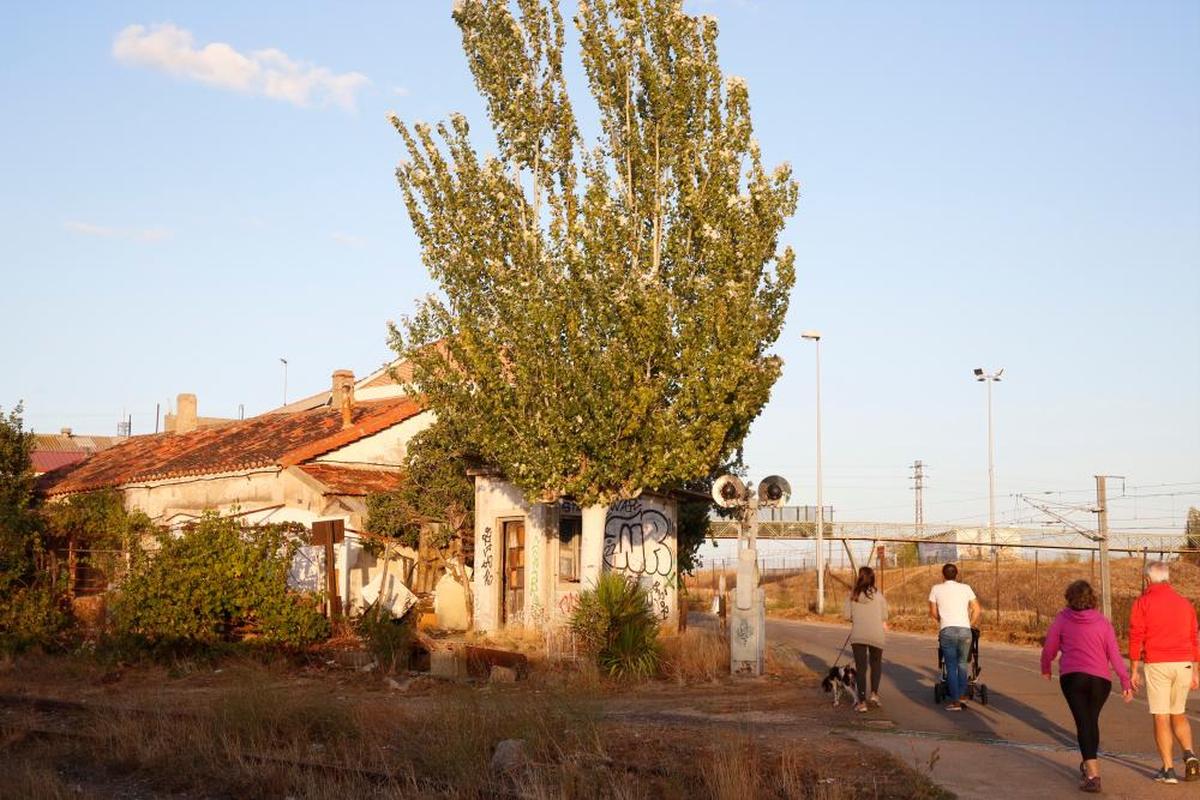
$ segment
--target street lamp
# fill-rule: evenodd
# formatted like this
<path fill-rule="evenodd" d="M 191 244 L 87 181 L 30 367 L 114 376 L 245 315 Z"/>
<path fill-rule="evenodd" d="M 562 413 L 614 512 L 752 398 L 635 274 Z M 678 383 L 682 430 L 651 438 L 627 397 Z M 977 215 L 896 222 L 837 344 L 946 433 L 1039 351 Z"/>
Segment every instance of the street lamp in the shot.
<path fill-rule="evenodd" d="M 283 370 L 283 405 L 287 406 L 287 378 L 288 362 L 286 358 L 280 357 L 279 360 L 281 362 Z"/>
<path fill-rule="evenodd" d="M 816 467 L 817 515 L 816 538 L 817 600 L 817 611 L 819 615 L 824 613 L 825 598 L 824 585 L 824 552 L 823 548 L 824 532 L 821 427 L 820 377 L 820 348 L 821 332 L 814 330 L 806 330 L 801 333 L 801 338 L 815 342 L 816 385 Z"/>
<path fill-rule="evenodd" d="M 1002 369 L 990 374 L 983 369 L 977 367 L 972 371 L 976 380 L 987 384 L 987 414 L 988 460 L 989 508 L 989 535 L 994 563 L 994 573 L 996 577 L 996 585 L 997 601 L 996 606 L 997 622 L 1000 614 L 999 595 L 998 555 L 995 534 L 995 502 L 994 479 L 994 457 L 992 411 L 992 384 L 1001 380 L 1004 370 Z"/>

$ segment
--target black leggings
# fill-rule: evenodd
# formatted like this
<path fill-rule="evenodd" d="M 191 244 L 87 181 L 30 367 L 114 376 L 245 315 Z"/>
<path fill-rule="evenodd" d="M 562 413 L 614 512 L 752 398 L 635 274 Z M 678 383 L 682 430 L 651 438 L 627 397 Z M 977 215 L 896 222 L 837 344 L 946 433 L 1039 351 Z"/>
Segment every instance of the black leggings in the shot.
<path fill-rule="evenodd" d="M 1060 684 L 1062 692 L 1067 701 L 1075 722 L 1079 749 L 1084 760 L 1096 759 L 1099 745 L 1099 715 L 1111 692 L 1112 684 L 1110 680 L 1080 672 L 1072 672 L 1060 676 Z"/>
<path fill-rule="evenodd" d="M 881 675 L 882 649 L 872 645 L 853 643 L 852 648 L 855 662 L 857 689 L 861 700 L 865 702 L 867 698 L 866 688 L 867 684 L 867 677 L 868 655 L 870 664 L 871 680 L 871 693 L 878 693 Z"/>

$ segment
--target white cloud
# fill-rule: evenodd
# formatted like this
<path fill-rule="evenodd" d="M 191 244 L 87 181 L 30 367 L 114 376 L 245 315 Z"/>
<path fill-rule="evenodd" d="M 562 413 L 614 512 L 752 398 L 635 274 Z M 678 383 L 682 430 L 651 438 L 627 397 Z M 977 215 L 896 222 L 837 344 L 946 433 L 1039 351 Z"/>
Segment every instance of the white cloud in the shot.
<path fill-rule="evenodd" d="M 366 242 L 363 238 L 356 236 L 339 232 L 334 232 L 331 237 L 334 241 L 346 246 L 356 248 L 362 247 Z"/>
<path fill-rule="evenodd" d="M 80 221 L 67 221 L 63 223 L 64 229 L 76 234 L 101 238 L 134 240 L 144 242 L 158 242 L 169 238 L 174 234 L 171 230 L 159 227 L 151 228 L 117 228 Z"/>
<path fill-rule="evenodd" d="M 130 25 L 116 35 L 112 52 L 117 60 L 128 65 L 143 66 L 206 84 L 247 94 L 267 96 L 303 107 L 335 105 L 347 110 L 355 110 L 357 92 L 370 82 L 359 72 L 335 73 L 326 68 L 294 60 L 278 49 L 268 48 L 244 54 L 225 43 L 215 42 L 196 48 L 192 33 L 169 22 L 152 26 Z"/>
<path fill-rule="evenodd" d="M 406 97 L 410 95 L 410 91 L 407 87 L 401 86 L 396 86 L 392 88 L 393 95 L 401 97 Z"/>

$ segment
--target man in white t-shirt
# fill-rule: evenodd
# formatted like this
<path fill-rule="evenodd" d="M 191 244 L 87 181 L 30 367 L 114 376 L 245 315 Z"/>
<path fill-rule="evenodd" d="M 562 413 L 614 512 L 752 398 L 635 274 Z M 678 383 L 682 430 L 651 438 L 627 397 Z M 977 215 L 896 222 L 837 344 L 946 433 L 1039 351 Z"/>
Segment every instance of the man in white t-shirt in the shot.
<path fill-rule="evenodd" d="M 949 700 L 945 708 L 949 711 L 962 711 L 962 700 L 966 697 L 968 681 L 967 665 L 972 639 L 971 629 L 976 626 L 982 609 L 971 586 L 957 582 L 958 570 L 954 563 L 946 563 L 941 570 L 945 581 L 933 586 L 929 598 L 930 615 L 939 625 L 939 646 L 946 669 L 948 687 L 947 696 Z"/>

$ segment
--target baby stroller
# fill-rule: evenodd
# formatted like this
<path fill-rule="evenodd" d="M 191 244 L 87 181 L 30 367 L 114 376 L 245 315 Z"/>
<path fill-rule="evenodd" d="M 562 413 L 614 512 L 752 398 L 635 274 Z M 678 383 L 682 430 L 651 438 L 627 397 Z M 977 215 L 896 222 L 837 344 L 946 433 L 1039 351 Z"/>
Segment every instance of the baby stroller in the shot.
<path fill-rule="evenodd" d="M 979 628 L 971 628 L 971 642 L 968 658 L 968 669 L 967 700 L 978 700 L 983 706 L 988 704 L 988 687 L 979 681 L 981 670 L 979 663 L 979 645 L 980 632 Z M 938 664 L 940 675 L 939 681 L 935 683 L 934 690 L 935 703 L 940 705 L 949 695 L 947 666 L 944 661 L 940 647 L 938 647 Z"/>

